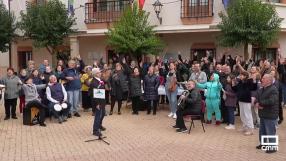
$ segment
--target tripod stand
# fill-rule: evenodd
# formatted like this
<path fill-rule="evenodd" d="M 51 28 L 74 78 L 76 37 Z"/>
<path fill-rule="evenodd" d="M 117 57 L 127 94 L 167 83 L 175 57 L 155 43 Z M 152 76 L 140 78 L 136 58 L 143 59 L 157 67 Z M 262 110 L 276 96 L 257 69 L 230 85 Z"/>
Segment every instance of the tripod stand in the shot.
<path fill-rule="evenodd" d="M 101 136 L 97 136 L 99 137 L 95 139 L 86 140 L 85 142 L 99 141 L 102 141 L 108 145 L 109 145 L 111 144 L 103 139 L 108 138 L 104 136 L 99 135 Z"/>

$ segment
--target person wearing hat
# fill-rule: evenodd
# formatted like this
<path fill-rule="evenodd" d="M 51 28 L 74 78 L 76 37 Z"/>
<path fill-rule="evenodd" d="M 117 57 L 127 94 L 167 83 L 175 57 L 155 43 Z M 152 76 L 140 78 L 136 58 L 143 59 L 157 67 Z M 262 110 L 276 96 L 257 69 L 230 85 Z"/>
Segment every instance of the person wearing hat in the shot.
<path fill-rule="evenodd" d="M 104 97 L 105 97 L 105 93 L 103 94 L 104 96 L 103 98 L 97 98 L 97 96 L 95 96 L 94 90 L 96 89 L 100 89 L 105 90 L 105 86 L 103 81 L 101 79 L 101 72 L 99 68 L 94 68 L 93 67 L 92 72 L 93 77 L 91 81 L 86 81 L 86 83 L 89 87 L 89 91 L 91 98 L 91 102 L 92 106 L 95 110 L 95 114 L 93 128 L 93 135 L 98 136 L 102 136 L 101 131 L 103 131 L 106 129 L 102 126 L 102 122 L 105 115 L 105 109 L 106 101 Z"/>
<path fill-rule="evenodd" d="M 45 126 L 47 125 L 43 122 L 45 122 L 45 111 L 46 107 L 45 105 L 41 103 L 41 99 L 40 98 L 37 90 L 46 88 L 46 84 L 38 85 L 33 84 L 33 78 L 31 77 L 29 77 L 25 79 L 25 84 L 23 84 L 22 88 L 24 92 L 25 98 L 26 107 L 24 108 L 28 108 L 37 107 L 39 110 L 39 120 L 40 126 L 46 127 Z"/>
<path fill-rule="evenodd" d="M 47 87 L 46 89 L 46 93 L 49 104 L 48 106 L 50 111 L 52 111 L 54 116 L 58 119 L 58 121 L 60 124 L 65 121 L 67 121 L 68 114 L 70 109 L 70 105 L 67 101 L 67 93 L 63 85 L 62 84 L 57 82 L 57 79 L 55 75 L 51 75 L 49 78 L 49 82 Z M 55 105 L 59 105 L 61 109 L 62 110 L 57 111 L 54 107 Z M 67 107 L 64 107 L 65 106 Z"/>

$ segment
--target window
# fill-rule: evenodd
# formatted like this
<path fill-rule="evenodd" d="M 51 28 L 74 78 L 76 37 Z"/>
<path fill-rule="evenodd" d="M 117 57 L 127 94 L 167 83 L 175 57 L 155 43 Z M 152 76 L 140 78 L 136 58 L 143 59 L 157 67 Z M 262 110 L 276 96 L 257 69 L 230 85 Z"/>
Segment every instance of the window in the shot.
<path fill-rule="evenodd" d="M 262 51 L 257 48 L 254 48 L 253 51 L 253 55 L 254 61 L 256 61 L 262 59 L 268 59 L 270 61 L 275 61 L 277 56 L 277 48 L 267 48 L 266 51 Z"/>
<path fill-rule="evenodd" d="M 85 23 L 101 23 L 117 21 L 120 17 L 124 10 L 126 8 L 131 4 L 131 0 L 93 0 L 92 3 L 86 3 L 85 6 Z"/>
<path fill-rule="evenodd" d="M 209 17 L 213 16 L 213 0 L 182 0 L 181 7 L 181 17 L 184 18 L 196 18 L 205 17 Z"/>

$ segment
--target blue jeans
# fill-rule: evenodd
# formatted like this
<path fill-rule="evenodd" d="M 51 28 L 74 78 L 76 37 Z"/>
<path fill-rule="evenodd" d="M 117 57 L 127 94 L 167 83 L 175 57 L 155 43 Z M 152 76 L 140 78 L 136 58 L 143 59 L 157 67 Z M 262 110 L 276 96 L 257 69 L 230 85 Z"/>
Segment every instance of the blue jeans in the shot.
<path fill-rule="evenodd" d="M 100 106 L 99 110 L 98 108 L 95 108 L 95 114 L 93 128 L 93 133 L 96 134 L 100 133 L 100 127 L 102 126 L 102 122 L 105 115 L 105 107 L 104 105 L 100 105 Z"/>
<path fill-rule="evenodd" d="M 264 135 L 276 135 L 276 125 L 277 119 L 268 119 L 260 118 L 260 123 L 259 136 L 259 140 L 261 144 L 261 136 Z M 273 139 L 269 139 L 269 143 L 273 143 L 274 141 Z"/>
<path fill-rule="evenodd" d="M 177 100 L 178 88 L 175 88 L 177 89 L 173 92 L 171 92 L 167 89 L 169 88 L 164 89 L 166 90 L 166 94 L 169 101 L 170 110 L 172 113 L 176 113 L 177 109 Z"/>
<path fill-rule="evenodd" d="M 286 102 L 286 83 L 281 83 L 282 84 L 282 88 L 283 100 L 284 105 Z"/>
<path fill-rule="evenodd" d="M 70 112 L 71 114 L 76 113 L 78 112 L 78 108 L 77 110 L 79 99 L 79 94 L 80 90 L 75 90 L 71 91 L 67 91 L 68 99 L 68 101 L 71 105 Z"/>
<path fill-rule="evenodd" d="M 235 117 L 234 112 L 236 107 L 234 107 L 226 106 L 228 113 L 228 123 L 234 125 L 235 119 Z"/>

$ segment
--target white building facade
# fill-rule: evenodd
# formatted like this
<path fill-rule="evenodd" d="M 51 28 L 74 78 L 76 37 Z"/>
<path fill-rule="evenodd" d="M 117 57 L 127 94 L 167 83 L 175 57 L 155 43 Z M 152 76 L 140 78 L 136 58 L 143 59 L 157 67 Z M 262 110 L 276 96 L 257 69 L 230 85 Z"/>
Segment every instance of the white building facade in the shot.
<path fill-rule="evenodd" d="M 192 58 L 193 53 L 197 52 L 201 58 L 205 56 L 207 51 L 218 59 L 224 54 L 239 55 L 243 55 L 243 48 L 224 48 L 217 45 L 216 38 L 220 31 L 215 27 L 220 21 L 218 14 L 220 12 L 225 12 L 224 6 L 221 0 L 159 0 L 163 5 L 160 15 L 162 18 L 162 24 L 160 24 L 154 11 L 153 4 L 156 0 L 145 0 L 144 10 L 150 13 L 149 21 L 153 25 L 158 25 L 155 29 L 166 45 L 164 51 L 160 54 L 165 57 L 175 57 L 180 53 L 183 58 Z M 117 21 L 126 6 L 130 5 L 132 0 L 74 0 L 73 8 L 75 9 L 74 14 L 77 19 L 75 28 L 78 30 L 77 34 L 71 35 L 63 46 L 63 50 L 68 48 L 72 56 L 80 55 L 87 64 L 92 64 L 94 59 L 98 59 L 103 57 L 106 62 L 114 52 L 111 47 L 106 44 L 106 36 L 107 28 L 112 26 L 113 23 Z M 11 66 L 18 70 L 24 67 L 29 59 L 33 59 L 38 65 L 45 59 L 52 61 L 52 56 L 44 49 L 38 49 L 32 46 L 32 40 L 25 40 L 20 39 L 12 43 L 12 48 L 11 52 L 12 61 Z M 259 54 L 255 47 L 249 46 L 249 52 L 254 59 L 265 58 L 276 59 L 278 49 L 281 50 L 282 55 L 286 56 L 286 0 L 272 0 L 274 6 L 275 6 L 280 17 L 284 19 L 281 26 L 281 32 L 279 35 L 278 41 L 273 43 L 268 49 L 266 54 Z M 26 9 L 26 0 L 11 0 L 11 11 L 15 13 L 18 21 L 20 12 Z M 7 54 L 0 57 L 2 67 L 8 66 L 7 61 L 2 64 L 3 60 L 7 59 Z M 27 0 L 40 3 L 45 0 Z M 69 0 L 61 0 L 67 5 Z"/>

